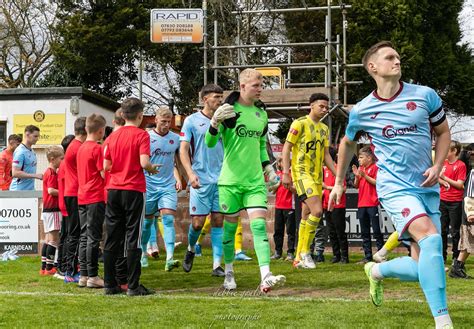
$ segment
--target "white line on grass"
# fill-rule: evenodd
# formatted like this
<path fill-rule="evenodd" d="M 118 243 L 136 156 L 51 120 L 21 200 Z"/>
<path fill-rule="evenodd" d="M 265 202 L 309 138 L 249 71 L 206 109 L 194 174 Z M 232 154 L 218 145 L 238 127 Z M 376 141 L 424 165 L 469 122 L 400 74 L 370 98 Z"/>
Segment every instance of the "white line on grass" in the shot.
<path fill-rule="evenodd" d="M 149 296 L 146 298 L 169 299 L 182 300 L 186 299 L 201 300 L 227 300 L 246 299 L 261 300 L 270 299 L 279 301 L 306 302 L 310 301 L 327 302 L 367 302 L 367 300 L 361 299 L 339 298 L 322 298 L 300 297 L 284 296 L 286 297 L 274 296 L 248 297 L 234 296 L 230 297 L 224 296 L 207 296 L 201 295 L 195 296 L 161 294 L 158 292 L 157 294 Z M 0 291 L 0 295 L 15 296 L 19 296 L 62 297 L 92 296 L 89 294 L 82 294 L 54 292 L 30 292 L 8 291 Z M 420 303 L 424 303 L 424 300 L 413 298 L 402 298 L 398 299 L 391 299 L 390 301 L 397 301 Z M 464 304 L 474 305 L 474 301 L 463 301 Z M 124 294 L 120 295 L 106 297 L 128 297 Z M 96 293 L 91 295 L 99 296 L 106 296 L 102 294 Z"/>

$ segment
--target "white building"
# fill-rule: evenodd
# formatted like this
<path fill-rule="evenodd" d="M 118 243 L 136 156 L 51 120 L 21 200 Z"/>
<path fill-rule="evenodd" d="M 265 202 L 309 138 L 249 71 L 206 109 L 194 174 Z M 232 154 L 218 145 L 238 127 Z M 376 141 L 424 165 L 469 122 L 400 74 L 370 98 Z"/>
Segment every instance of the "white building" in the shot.
<path fill-rule="evenodd" d="M 114 113 L 120 105 L 111 99 L 80 87 L 61 87 L 59 88 L 36 88 L 0 89 L 0 148 L 5 147 L 10 133 L 23 134 L 26 125 L 34 125 L 40 127 L 40 139 L 34 147 L 38 160 L 37 172 L 43 172 L 47 166 L 45 150 L 49 145 L 59 145 L 63 137 L 69 134 L 74 134 L 74 121 L 79 117 L 95 113 L 103 114 L 107 121 L 107 125 L 111 126 Z M 36 181 L 36 190 L 42 190 L 41 182 Z"/>

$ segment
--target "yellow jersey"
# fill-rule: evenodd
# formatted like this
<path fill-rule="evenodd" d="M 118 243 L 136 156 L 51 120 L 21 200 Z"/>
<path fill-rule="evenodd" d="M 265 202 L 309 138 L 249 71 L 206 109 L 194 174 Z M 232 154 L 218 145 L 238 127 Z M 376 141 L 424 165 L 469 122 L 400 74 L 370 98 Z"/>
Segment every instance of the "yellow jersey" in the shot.
<path fill-rule="evenodd" d="M 322 185 L 322 168 L 324 160 L 325 148 L 329 147 L 329 129 L 324 123 L 320 122 L 316 123 L 308 116 L 298 118 L 292 123 L 286 139 L 289 143 L 293 144 L 292 151 L 291 168 L 293 181 L 304 179 L 313 179 L 317 185 Z"/>

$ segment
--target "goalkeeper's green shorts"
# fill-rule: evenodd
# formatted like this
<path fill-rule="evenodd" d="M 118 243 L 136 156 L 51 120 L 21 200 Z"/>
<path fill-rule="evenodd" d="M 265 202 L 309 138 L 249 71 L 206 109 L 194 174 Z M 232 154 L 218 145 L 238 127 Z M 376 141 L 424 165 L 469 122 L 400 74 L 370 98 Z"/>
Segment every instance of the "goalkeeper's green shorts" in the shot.
<path fill-rule="evenodd" d="M 263 183 L 262 185 L 252 186 L 230 185 L 218 185 L 219 197 L 219 204 L 220 212 L 227 215 L 237 214 L 241 209 L 260 208 L 267 209 L 267 192 L 266 187 Z"/>

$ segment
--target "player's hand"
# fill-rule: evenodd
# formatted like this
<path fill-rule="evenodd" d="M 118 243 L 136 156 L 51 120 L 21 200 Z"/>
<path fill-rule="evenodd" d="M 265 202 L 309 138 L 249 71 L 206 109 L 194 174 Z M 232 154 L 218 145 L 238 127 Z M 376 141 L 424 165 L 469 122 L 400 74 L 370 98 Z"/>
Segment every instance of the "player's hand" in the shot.
<path fill-rule="evenodd" d="M 158 173 L 159 173 L 159 168 L 163 165 L 161 164 L 150 164 L 150 166 L 147 170 L 146 168 L 147 172 L 151 175 L 154 175 Z"/>
<path fill-rule="evenodd" d="M 331 192 L 329 196 L 328 205 L 328 210 L 332 211 L 334 208 L 335 204 L 339 204 L 341 201 L 342 196 L 344 192 L 344 188 L 342 184 L 335 184 L 332 188 Z"/>
<path fill-rule="evenodd" d="M 283 173 L 282 178 L 282 184 L 284 188 L 289 189 L 292 187 L 292 181 L 289 173 Z"/>
<path fill-rule="evenodd" d="M 43 179 L 43 174 L 39 173 L 41 174 L 36 174 L 35 177 L 36 179 L 41 180 Z"/>
<path fill-rule="evenodd" d="M 219 125 L 220 124 L 224 121 L 228 119 L 232 118 L 236 116 L 236 114 L 232 105 L 226 103 L 217 108 L 217 109 L 214 113 L 213 117 L 212 117 L 210 122 L 211 126 L 217 129 Z"/>
<path fill-rule="evenodd" d="M 267 181 L 267 187 L 269 191 L 272 191 L 274 189 L 278 188 L 278 187 L 280 183 L 280 179 L 278 175 L 277 176 L 272 165 L 268 164 L 269 165 L 266 165 L 264 169 L 264 173 L 266 176 L 268 180 Z"/>
<path fill-rule="evenodd" d="M 474 215 L 472 215 L 468 217 L 467 220 L 468 222 L 473 223 L 474 221 Z"/>
<path fill-rule="evenodd" d="M 196 176 L 194 172 L 190 174 L 189 179 L 189 184 L 195 189 L 199 189 L 201 187 L 199 179 L 197 175 Z"/>
<path fill-rule="evenodd" d="M 421 184 L 421 187 L 429 187 L 433 186 L 438 182 L 440 170 L 435 166 L 433 166 L 429 168 L 424 172 L 423 176 L 426 177 L 425 181 Z"/>
<path fill-rule="evenodd" d="M 444 181 L 443 180 L 442 185 L 448 190 L 450 188 L 450 184 L 448 182 Z"/>
<path fill-rule="evenodd" d="M 182 189 L 182 185 L 181 181 L 177 181 L 175 185 L 175 188 L 177 192 L 180 192 Z"/>

